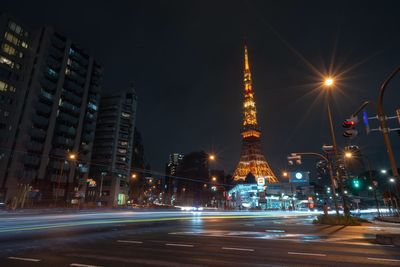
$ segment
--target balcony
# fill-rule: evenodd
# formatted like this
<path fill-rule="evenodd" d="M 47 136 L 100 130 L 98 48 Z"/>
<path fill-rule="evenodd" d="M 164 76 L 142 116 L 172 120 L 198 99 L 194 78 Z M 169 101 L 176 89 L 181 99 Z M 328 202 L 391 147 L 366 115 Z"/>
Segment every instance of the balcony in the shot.
<path fill-rule="evenodd" d="M 52 107 L 46 104 L 39 102 L 35 104 L 35 106 L 37 114 L 41 115 L 46 117 L 49 116 L 52 110 Z"/>
<path fill-rule="evenodd" d="M 57 129 L 57 132 L 65 135 L 70 137 L 74 137 L 76 134 L 76 129 L 72 127 L 70 127 L 63 125 L 58 125 L 56 129 Z"/>
<path fill-rule="evenodd" d="M 44 71 L 44 74 L 45 78 L 46 78 L 54 82 L 56 82 L 58 79 L 58 73 L 54 70 L 52 68 L 46 67 Z"/>
<path fill-rule="evenodd" d="M 50 162 L 49 167 L 55 169 L 59 169 L 60 171 L 62 167 L 64 172 L 69 170 L 69 164 L 67 163 L 63 160 L 54 160 Z"/>
<path fill-rule="evenodd" d="M 56 59 L 57 60 L 59 60 L 63 58 L 64 57 L 64 53 L 62 52 L 58 49 L 54 47 L 50 47 L 49 50 L 49 55 Z"/>
<path fill-rule="evenodd" d="M 44 131 L 38 128 L 31 128 L 33 129 L 29 130 L 29 133 L 32 138 L 36 140 L 44 141 L 46 136 L 46 131 Z"/>
<path fill-rule="evenodd" d="M 54 148 L 53 150 L 52 148 L 51 154 L 58 157 L 62 158 L 66 157 L 67 153 L 67 151 L 63 149 L 59 148 Z"/>
<path fill-rule="evenodd" d="M 94 123 L 89 123 L 91 124 L 85 124 L 85 127 L 86 131 L 93 132 L 95 130 L 96 126 Z"/>
<path fill-rule="evenodd" d="M 48 118 L 38 115 L 39 114 L 34 114 L 32 118 L 33 124 L 39 127 L 40 128 L 44 129 L 45 127 L 47 130 L 47 127 L 49 123 L 49 122 Z"/>
<path fill-rule="evenodd" d="M 36 141 L 31 141 L 27 143 L 27 150 L 31 152 L 38 152 L 40 153 L 42 151 L 43 147 L 43 143 L 35 142 Z"/>
<path fill-rule="evenodd" d="M 79 120 L 79 119 L 66 113 L 62 112 L 60 112 L 59 117 L 61 121 L 65 122 L 65 124 L 72 126 L 76 126 L 78 124 Z"/>
<path fill-rule="evenodd" d="M 78 52 L 75 50 L 71 48 L 69 52 L 69 53 L 71 57 L 72 58 L 78 62 L 82 65 L 86 67 L 87 66 L 89 61 L 83 56 Z"/>
<path fill-rule="evenodd" d="M 54 143 L 57 145 L 61 145 L 63 146 L 72 147 L 74 143 L 74 141 L 73 140 L 68 138 L 58 136 L 54 139 Z"/>
<path fill-rule="evenodd" d="M 92 142 L 94 138 L 94 134 L 90 133 L 90 134 L 85 133 L 87 134 L 82 134 L 82 141 L 87 143 L 91 143 Z"/>
<path fill-rule="evenodd" d="M 53 57 L 48 57 L 46 61 L 47 65 L 51 68 L 56 70 L 60 70 L 61 66 L 61 63 Z"/>
<path fill-rule="evenodd" d="M 72 104 L 68 102 L 64 101 L 63 101 L 60 106 L 61 110 L 62 110 L 66 112 L 70 113 L 74 115 L 76 115 L 80 113 L 80 108 L 79 108 Z"/>
<path fill-rule="evenodd" d="M 78 85 L 67 77 L 67 78 L 64 83 L 64 88 L 65 88 L 71 91 L 75 92 L 79 95 L 82 95 L 84 90 L 83 87 L 82 87 Z"/>
<path fill-rule="evenodd" d="M 56 83 L 53 82 L 47 79 L 43 78 L 42 78 L 40 82 L 40 83 L 45 90 L 49 92 L 55 92 L 56 90 Z"/>
<path fill-rule="evenodd" d="M 62 40 L 54 36 L 51 39 L 51 43 L 57 48 L 61 50 L 63 50 L 65 47 L 65 42 Z"/>
<path fill-rule="evenodd" d="M 94 94 L 96 94 L 100 93 L 100 86 L 92 84 L 90 86 L 90 92 Z"/>
<path fill-rule="evenodd" d="M 81 97 L 80 97 L 69 91 L 64 90 L 62 97 L 64 99 L 70 102 L 79 106 L 80 106 L 82 100 Z"/>
<path fill-rule="evenodd" d="M 38 167 L 40 164 L 40 158 L 32 155 L 25 155 L 24 157 L 23 155 L 22 163 L 23 161 L 24 165 L 32 167 Z"/>

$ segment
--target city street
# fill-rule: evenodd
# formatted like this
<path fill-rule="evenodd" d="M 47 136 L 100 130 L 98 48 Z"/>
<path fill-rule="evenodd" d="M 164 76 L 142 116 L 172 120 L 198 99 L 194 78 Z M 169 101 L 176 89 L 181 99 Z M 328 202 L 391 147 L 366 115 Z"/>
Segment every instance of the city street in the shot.
<path fill-rule="evenodd" d="M 108 212 L 84 212 L 42 215 L 28 214 L 2 214 L 0 226 L 0 266 L 300 266 L 379 266 L 398 266 L 400 262 L 400 251 L 398 247 L 385 246 L 374 243 L 375 233 L 400 233 L 400 225 L 381 223 L 367 224 L 355 227 L 312 225 L 315 214 L 296 212 L 225 212 L 209 211 L 197 212 L 163 211 L 159 212 L 149 211 L 138 212 L 126 211 L 112 211 Z"/>

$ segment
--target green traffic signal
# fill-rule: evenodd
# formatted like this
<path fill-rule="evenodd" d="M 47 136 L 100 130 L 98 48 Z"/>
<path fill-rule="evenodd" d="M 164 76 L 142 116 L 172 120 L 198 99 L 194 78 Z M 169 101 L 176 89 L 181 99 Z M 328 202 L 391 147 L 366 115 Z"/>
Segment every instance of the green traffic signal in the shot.
<path fill-rule="evenodd" d="M 351 182 L 353 183 L 353 187 L 357 189 L 360 188 L 361 185 L 359 180 L 357 179 L 355 179 Z"/>

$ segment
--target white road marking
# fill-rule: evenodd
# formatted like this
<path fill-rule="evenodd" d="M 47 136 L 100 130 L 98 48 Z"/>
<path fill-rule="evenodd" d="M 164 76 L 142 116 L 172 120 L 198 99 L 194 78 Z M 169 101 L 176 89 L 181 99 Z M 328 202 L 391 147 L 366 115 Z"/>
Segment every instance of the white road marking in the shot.
<path fill-rule="evenodd" d="M 283 233 L 286 231 L 284 230 L 266 230 L 266 232 L 277 233 Z"/>
<path fill-rule="evenodd" d="M 128 240 L 117 240 L 117 242 L 122 243 L 130 243 L 137 244 L 141 244 L 144 242 L 140 241 Z"/>
<path fill-rule="evenodd" d="M 23 261 L 38 262 L 42 260 L 38 259 L 30 258 L 14 257 L 8 257 L 8 259 L 19 260 Z"/>
<path fill-rule="evenodd" d="M 167 246 L 171 246 L 186 247 L 194 247 L 194 245 L 187 244 L 183 244 L 169 243 L 164 244 Z"/>
<path fill-rule="evenodd" d="M 393 259 L 379 258 L 367 258 L 368 260 L 381 261 L 385 261 L 396 262 L 400 262 L 400 260 L 398 259 Z"/>
<path fill-rule="evenodd" d="M 227 247 L 222 247 L 223 250 L 230 250 L 245 251 L 254 251 L 254 249 L 239 248 Z"/>
<path fill-rule="evenodd" d="M 314 256 L 325 257 L 326 255 L 326 254 L 310 253 L 294 252 L 288 252 L 288 254 L 293 255 L 301 255 L 310 256 Z"/>
<path fill-rule="evenodd" d="M 70 266 L 81 267 L 100 267 L 102 266 L 92 265 L 83 264 L 75 263 L 71 263 Z"/>

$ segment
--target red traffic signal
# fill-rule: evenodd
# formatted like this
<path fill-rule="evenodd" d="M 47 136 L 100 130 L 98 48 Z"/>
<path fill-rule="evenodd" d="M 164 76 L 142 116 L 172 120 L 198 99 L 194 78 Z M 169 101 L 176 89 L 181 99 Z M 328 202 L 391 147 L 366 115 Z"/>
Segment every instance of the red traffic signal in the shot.
<path fill-rule="evenodd" d="M 342 125 L 345 128 L 351 128 L 355 126 L 358 122 L 358 118 L 357 117 L 353 117 L 353 116 L 349 118 L 344 121 Z"/>

